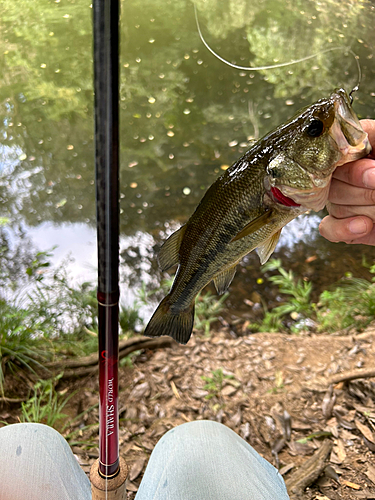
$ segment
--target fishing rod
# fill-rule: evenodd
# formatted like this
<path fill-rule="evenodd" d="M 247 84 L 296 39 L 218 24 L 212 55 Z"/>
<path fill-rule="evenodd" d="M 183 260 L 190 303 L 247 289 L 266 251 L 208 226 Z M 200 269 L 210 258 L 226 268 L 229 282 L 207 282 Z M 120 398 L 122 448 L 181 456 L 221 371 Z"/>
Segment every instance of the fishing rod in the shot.
<path fill-rule="evenodd" d="M 119 266 L 119 0 L 94 0 L 93 5 L 95 120 L 95 160 L 98 266 L 98 287 L 97 291 L 98 309 L 99 373 L 99 458 L 93 465 L 90 472 L 93 499 L 122 499 L 125 491 L 125 485 L 128 469 L 125 461 L 119 457 L 118 386 L 118 354 Z"/>

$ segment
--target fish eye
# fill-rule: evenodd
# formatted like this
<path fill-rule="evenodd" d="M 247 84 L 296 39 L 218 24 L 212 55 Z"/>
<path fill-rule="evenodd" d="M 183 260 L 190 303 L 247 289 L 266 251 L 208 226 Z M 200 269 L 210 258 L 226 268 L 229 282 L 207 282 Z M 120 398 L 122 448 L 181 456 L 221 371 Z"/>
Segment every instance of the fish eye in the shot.
<path fill-rule="evenodd" d="M 267 172 L 272 178 L 277 179 L 275 178 L 280 178 L 282 175 L 282 173 L 276 168 L 267 168 Z"/>
<path fill-rule="evenodd" d="M 324 125 L 322 121 L 318 119 L 313 119 L 308 126 L 306 130 L 307 134 L 311 137 L 319 137 L 322 133 L 324 129 Z"/>

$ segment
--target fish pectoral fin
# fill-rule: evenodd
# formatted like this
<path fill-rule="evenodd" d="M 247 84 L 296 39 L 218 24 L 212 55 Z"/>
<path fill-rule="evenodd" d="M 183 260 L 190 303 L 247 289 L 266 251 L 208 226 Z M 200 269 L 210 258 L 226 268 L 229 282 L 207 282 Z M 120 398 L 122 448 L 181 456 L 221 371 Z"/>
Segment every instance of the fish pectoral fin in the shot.
<path fill-rule="evenodd" d="M 230 285 L 235 275 L 237 263 L 235 265 L 230 268 L 223 271 L 216 275 L 214 279 L 214 283 L 218 294 L 221 295 L 225 293 Z"/>
<path fill-rule="evenodd" d="M 268 223 L 270 218 L 272 214 L 272 210 L 269 210 L 265 212 L 265 213 L 258 217 L 253 220 L 242 229 L 230 242 L 231 243 L 251 234 L 262 228 L 262 227 Z"/>
<path fill-rule="evenodd" d="M 158 261 L 162 271 L 164 271 L 179 263 L 179 251 L 184 234 L 186 230 L 186 224 L 176 231 L 165 241 L 160 250 L 158 256 Z"/>
<path fill-rule="evenodd" d="M 281 233 L 281 229 L 280 229 L 260 245 L 258 246 L 256 250 L 260 259 L 260 261 L 262 265 L 267 262 L 267 261 L 273 252 L 274 251 L 279 239 Z"/>

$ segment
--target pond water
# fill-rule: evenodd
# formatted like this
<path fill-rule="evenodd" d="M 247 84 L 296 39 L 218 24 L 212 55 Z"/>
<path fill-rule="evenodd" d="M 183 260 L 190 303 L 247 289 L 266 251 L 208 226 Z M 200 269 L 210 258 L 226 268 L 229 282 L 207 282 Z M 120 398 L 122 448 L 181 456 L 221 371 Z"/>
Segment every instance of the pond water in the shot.
<path fill-rule="evenodd" d="M 144 281 L 151 288 L 160 283 L 154 254 L 162 240 L 188 218 L 209 186 L 221 172 L 245 152 L 251 140 L 261 136 L 291 116 L 300 108 L 342 86 L 349 90 L 358 82 L 356 60 L 344 51 L 347 46 L 359 57 L 363 77 L 354 107 L 360 118 L 375 117 L 375 57 L 375 7 L 367 0 L 261 0 L 257 2 L 246 0 L 196 0 L 202 30 L 209 45 L 224 58 L 241 65 L 259 66 L 288 61 L 339 46 L 344 49 L 324 53 L 300 64 L 273 70 L 249 72 L 234 69 L 223 64 L 207 51 L 198 36 L 192 3 L 186 0 L 134 0 L 122 3 L 120 72 L 121 78 L 121 241 L 123 300 L 130 302 Z M 89 0 L 14 0 L 0 0 L 2 14 L 0 21 L 0 223 L 3 236 L 13 246 L 46 250 L 57 244 L 55 262 L 70 254 L 77 260 L 69 266 L 76 279 L 94 279 L 96 253 L 94 168 L 91 4 Z M 285 228 L 275 256 L 281 257 L 285 265 L 315 282 L 319 288 L 329 285 L 349 270 L 361 275 L 367 274 L 361 265 L 363 255 L 371 262 L 372 249 L 359 246 L 333 245 L 319 237 L 317 229 L 322 213 L 303 216 Z M 258 257 L 252 254 L 241 263 L 227 302 L 231 315 L 246 315 L 248 307 L 244 301 L 255 291 L 267 298 L 270 291 L 266 283 L 255 283 L 261 275 Z"/>

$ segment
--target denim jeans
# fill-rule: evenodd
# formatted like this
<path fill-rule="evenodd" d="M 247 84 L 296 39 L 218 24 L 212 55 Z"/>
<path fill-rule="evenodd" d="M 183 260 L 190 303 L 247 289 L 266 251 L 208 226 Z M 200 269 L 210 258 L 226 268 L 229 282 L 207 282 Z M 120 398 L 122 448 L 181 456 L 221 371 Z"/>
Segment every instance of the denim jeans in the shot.
<path fill-rule="evenodd" d="M 230 429 L 219 423 L 210 421 L 198 421 L 180 425 L 166 433 L 160 440 L 152 453 L 135 500 L 289 500 L 283 479 L 275 468 L 264 459 L 247 443 Z M 68 444 L 58 432 L 46 425 L 29 423 L 11 425 L 0 429 L 0 500 L 92 500 L 89 480 L 78 464 Z"/>

